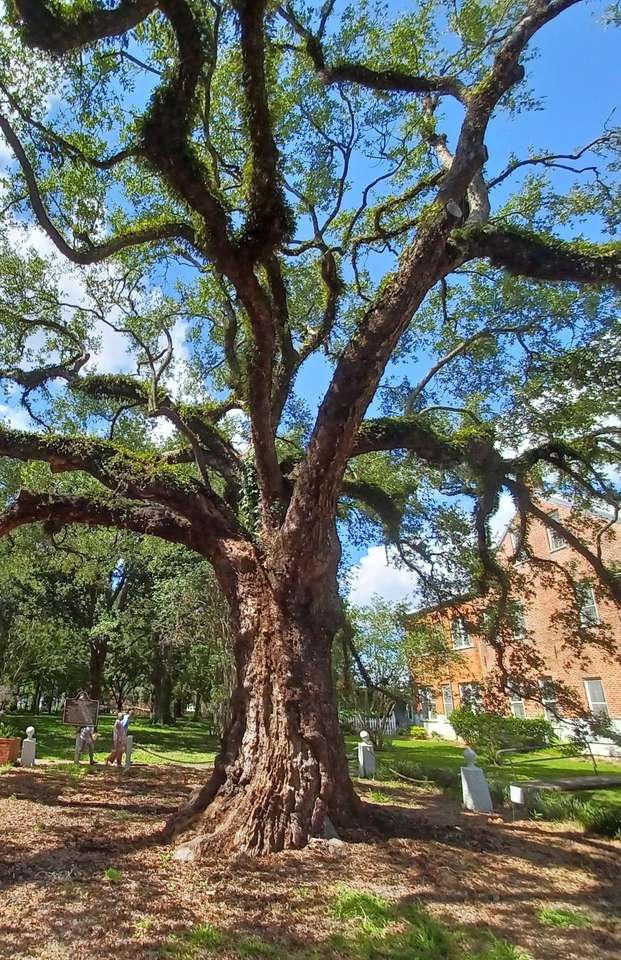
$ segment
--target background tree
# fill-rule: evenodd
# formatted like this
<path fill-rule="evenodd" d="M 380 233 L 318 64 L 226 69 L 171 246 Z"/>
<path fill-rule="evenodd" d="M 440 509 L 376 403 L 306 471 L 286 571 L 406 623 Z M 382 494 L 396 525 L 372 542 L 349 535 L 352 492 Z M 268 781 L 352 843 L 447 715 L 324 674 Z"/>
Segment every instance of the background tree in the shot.
<path fill-rule="evenodd" d="M 569 16 L 577 1 L 423 3 L 393 17 L 372 4 L 272 5 L 262 0 L 142 0 L 54 6 L 41 0 L 13 0 L 2 35 L 0 128 L 16 162 L 7 177 L 0 276 L 4 380 L 16 391 L 34 429 L 0 431 L 0 453 L 13 460 L 40 461 L 19 493 L 9 483 L 2 533 L 38 520 L 55 530 L 70 522 L 117 527 L 183 544 L 211 561 L 230 608 L 236 676 L 228 730 L 212 777 L 170 824 L 176 831 L 195 830 L 187 854 L 219 840 L 255 853 L 302 846 L 330 818 L 341 830 L 354 826 L 364 813 L 348 776 L 330 669 L 332 641 L 339 624 L 337 511 L 377 512 L 386 536 L 400 541 L 402 508 L 407 507 L 405 557 L 427 574 L 435 516 L 451 540 L 446 498 L 461 497 L 474 506 L 472 535 L 477 556 L 469 568 L 479 588 L 509 594 L 508 578 L 492 556 L 488 525 L 503 490 L 514 498 L 525 526 L 532 514 L 556 525 L 536 504 L 552 472 L 586 501 L 619 502 L 613 476 L 620 458 L 615 394 L 601 391 L 602 377 L 618 383 L 616 299 L 621 280 L 619 246 L 575 236 L 586 216 L 592 239 L 606 241 L 618 222 L 618 133 L 606 127 L 574 150 L 498 148 L 488 157 L 486 138 L 492 121 L 538 104 L 525 79 L 534 37 L 559 15 Z M 331 380 L 315 418 L 294 386 L 306 361 L 318 352 L 331 365 Z M 576 536 L 572 542 L 612 597 L 621 600 L 619 576 Z M 97 353 L 107 331 L 128 341 L 113 376 Z M 411 378 L 398 384 L 389 377 L 389 361 L 409 358 Z M 43 243 L 36 252 L 24 243 L 24 227 L 34 220 Z M 52 244 L 74 269 L 61 268 L 45 252 Z M 402 478 L 417 486 L 409 498 Z"/>

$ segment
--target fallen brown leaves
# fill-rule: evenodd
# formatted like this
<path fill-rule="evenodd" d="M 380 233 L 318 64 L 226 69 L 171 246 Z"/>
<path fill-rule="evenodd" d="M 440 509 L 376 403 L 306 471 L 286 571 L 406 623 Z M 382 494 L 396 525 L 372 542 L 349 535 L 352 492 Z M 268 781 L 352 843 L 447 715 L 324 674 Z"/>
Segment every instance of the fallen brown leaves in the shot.
<path fill-rule="evenodd" d="M 395 790 L 381 812 L 387 814 L 390 839 L 333 845 L 317 841 L 304 850 L 255 860 L 239 855 L 188 865 L 175 862 L 159 834 L 167 816 L 205 774 L 193 768 L 134 766 L 128 776 L 100 768 L 78 779 L 59 767 L 29 771 L 14 770 L 0 776 L 0 959 L 8 960 L 161 960 L 168 937 L 207 922 L 224 931 L 245 932 L 291 948 L 314 943 L 326 957 L 333 957 L 327 938 L 340 929 L 327 908 L 336 890 L 347 885 L 392 899 L 420 899 L 450 924 L 485 926 L 543 960 L 596 958 L 615 960 L 621 953 L 621 843 L 585 835 L 570 827 L 524 821 L 513 824 L 500 817 L 490 819 L 461 813 L 454 802 L 428 790 Z M 540 904 L 561 903 L 575 909 L 587 909 L 595 919 L 594 928 L 577 930 L 546 929 L 535 917 Z"/>

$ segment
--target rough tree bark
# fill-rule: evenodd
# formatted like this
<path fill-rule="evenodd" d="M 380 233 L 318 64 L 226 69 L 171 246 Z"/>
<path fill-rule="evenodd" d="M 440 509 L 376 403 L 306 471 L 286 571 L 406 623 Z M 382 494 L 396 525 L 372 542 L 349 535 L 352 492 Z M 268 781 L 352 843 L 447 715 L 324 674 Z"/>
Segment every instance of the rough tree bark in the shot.
<path fill-rule="evenodd" d="M 435 468 L 463 465 L 496 495 L 531 467 L 503 458 L 484 437 L 444 436 L 418 416 L 363 420 L 395 346 L 430 290 L 458 266 L 483 256 L 505 270 L 544 280 L 621 286 L 621 259 L 617 251 L 580 248 L 520 231 L 464 224 L 463 207 L 473 184 L 482 184 L 487 123 L 502 97 L 525 76 L 520 58 L 532 35 L 577 0 L 533 0 L 518 10 L 513 26 L 495 42 L 492 59 L 469 88 L 455 76 L 417 76 L 342 61 L 332 65 L 322 42 L 288 5 L 278 11 L 293 27 L 323 84 L 358 84 L 373 90 L 455 98 L 465 107 L 459 137 L 446 174 L 417 184 L 435 192 L 417 218 L 396 269 L 356 319 L 355 333 L 342 350 L 308 444 L 293 472 L 280 461 L 276 437 L 284 405 L 304 358 L 329 343 L 341 291 L 338 261 L 321 236 L 319 247 L 327 302 L 316 333 L 294 347 L 295 331 L 283 265 L 291 224 L 271 117 L 266 49 L 272 10 L 263 0 L 240 0 L 233 5 L 238 26 L 248 167 L 243 230 L 236 229 L 214 173 L 193 141 L 198 102 L 206 100 L 202 83 L 214 54 L 196 5 L 179 0 L 122 0 L 111 10 L 108 4 L 53 6 L 42 0 L 14 0 L 22 42 L 58 57 L 122 34 L 155 12 L 168 21 L 178 49 L 141 119 L 131 118 L 137 134 L 134 146 L 107 158 L 78 157 L 102 170 L 134 157 L 188 213 L 185 220 L 134 226 L 109 237 L 72 245 L 52 221 L 31 160 L 10 120 L 0 113 L 0 128 L 17 159 L 36 221 L 66 258 L 79 266 L 98 263 L 132 246 L 171 241 L 189 247 L 192 259 L 211 266 L 223 282 L 230 313 L 225 337 L 232 395 L 220 404 L 177 404 L 160 389 L 172 353 L 167 350 L 149 385 L 133 377 L 79 376 L 79 367 L 7 372 L 4 376 L 27 387 L 63 376 L 73 387 L 169 418 L 187 446 L 146 459 L 101 438 L 61 437 L 0 428 L 0 456 L 48 462 L 54 471 L 86 471 L 108 490 L 108 498 L 22 492 L 0 518 L 0 536 L 23 523 L 92 523 L 131 530 L 183 544 L 210 559 L 231 608 L 236 676 L 231 718 L 212 777 L 169 823 L 170 834 L 183 835 L 182 855 L 194 856 L 219 841 L 254 854 L 302 846 L 330 820 L 341 831 L 360 822 L 362 808 L 349 778 L 331 674 L 331 646 L 341 618 L 336 579 L 339 549 L 335 528 L 336 507 L 350 460 L 367 451 L 407 449 Z M 232 408 L 246 410 L 251 428 L 258 528 L 238 508 L 250 463 L 218 427 L 219 419 Z M 156 715 L 170 719 L 170 676 L 163 648 L 156 669 Z M 56 135 L 54 145 L 75 161 L 77 146 Z M 193 475 L 178 475 L 170 466 L 193 462 Z M 432 368 L 419 389 L 452 357 L 454 350 Z M 21 111 L 22 121 L 38 130 L 42 125 Z M 598 558 L 582 552 L 597 573 Z M 483 527 L 495 499 L 489 495 Z M 223 483 L 212 485 L 213 471 Z"/>
<path fill-rule="evenodd" d="M 340 619 L 334 563 L 329 563 L 324 582 L 287 582 L 287 576 L 277 575 L 274 558 L 261 562 L 250 544 L 236 545 L 234 555 L 216 567 L 232 611 L 236 675 L 231 718 L 212 776 L 169 821 L 170 834 L 185 836 L 177 856 L 192 859 L 219 841 L 254 854 L 302 847 L 312 835 L 322 835 L 328 818 L 338 831 L 359 825 L 363 809 L 350 780 L 342 735 L 340 731 L 331 664 L 331 646 Z"/>

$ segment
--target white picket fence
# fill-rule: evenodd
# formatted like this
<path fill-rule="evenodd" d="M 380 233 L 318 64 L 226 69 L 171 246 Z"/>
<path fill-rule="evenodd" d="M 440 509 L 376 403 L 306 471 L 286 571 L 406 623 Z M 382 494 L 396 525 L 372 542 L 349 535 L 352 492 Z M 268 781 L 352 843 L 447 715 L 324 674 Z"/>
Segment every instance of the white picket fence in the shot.
<path fill-rule="evenodd" d="M 355 717 L 352 722 L 353 728 L 357 731 L 365 729 L 370 730 L 374 730 L 380 727 L 387 733 L 392 734 L 396 732 L 398 728 L 394 713 L 385 720 L 382 720 L 370 718 L 364 719 L 359 715 Z"/>

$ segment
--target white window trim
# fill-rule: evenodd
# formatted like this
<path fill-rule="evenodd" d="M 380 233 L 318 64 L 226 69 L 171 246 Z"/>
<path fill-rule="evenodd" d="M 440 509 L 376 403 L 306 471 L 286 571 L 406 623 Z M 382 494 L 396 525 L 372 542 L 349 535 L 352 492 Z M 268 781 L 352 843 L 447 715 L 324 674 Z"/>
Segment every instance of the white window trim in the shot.
<path fill-rule="evenodd" d="M 437 719 L 437 712 L 435 690 L 430 686 L 421 686 L 420 689 L 421 713 L 425 721 L 433 721 Z M 425 717 L 425 707 L 428 715 Z"/>
<path fill-rule="evenodd" d="M 583 681 L 586 697 L 591 711 L 594 715 L 610 716 L 608 704 L 602 679 L 598 677 L 593 677 L 589 678 L 585 678 Z M 604 699 L 601 701 L 594 701 L 592 700 L 588 685 L 592 681 L 598 681 L 601 686 Z M 596 711 L 595 704 L 603 705 L 605 708 L 605 712 L 601 711 Z"/>
<path fill-rule="evenodd" d="M 523 543 L 520 550 L 519 536 L 515 531 L 510 531 L 510 540 L 513 553 L 513 559 L 516 564 L 525 563 L 529 558 L 525 550 Z"/>
<path fill-rule="evenodd" d="M 601 622 L 595 594 L 592 584 L 588 581 L 584 581 L 579 585 L 579 589 L 586 591 L 588 589 L 590 593 L 589 603 L 582 602 L 580 609 L 580 620 L 581 626 L 586 626 L 586 627 L 599 625 Z M 595 614 L 594 619 L 591 619 L 584 614 L 584 607 L 592 608 Z"/>
<path fill-rule="evenodd" d="M 478 681 L 466 681 L 458 684 L 459 688 L 460 705 L 463 706 L 470 700 L 470 704 L 475 710 L 480 708 L 482 706 L 481 685 Z M 471 689 L 474 687 L 477 691 L 477 696 L 470 698 L 467 694 L 464 699 L 464 688 Z"/>
<path fill-rule="evenodd" d="M 544 711 L 544 715 L 547 720 L 552 723 L 556 722 L 560 717 L 560 712 L 558 709 L 558 699 L 555 697 L 544 697 L 545 685 L 547 681 L 552 681 L 553 677 L 543 677 L 538 680 L 539 687 L 541 692 L 541 703 Z M 550 715 L 548 715 L 548 711 L 550 711 Z"/>
<path fill-rule="evenodd" d="M 455 705 L 453 693 L 451 684 L 447 683 L 442 685 L 442 699 L 444 711 L 444 715 L 448 718 L 451 712 L 455 709 Z M 445 691 L 447 687 L 449 688 L 451 701 L 451 709 L 450 712 L 447 708 L 447 699 L 445 695 Z"/>
<path fill-rule="evenodd" d="M 459 650 L 469 649 L 473 648 L 474 644 L 465 624 L 463 616 L 456 616 L 451 619 L 450 626 L 450 632 L 452 645 L 454 649 Z M 463 642 L 457 643 L 454 631 L 453 630 L 453 623 L 460 622 L 462 632 Z"/>
<path fill-rule="evenodd" d="M 550 552 L 556 552 L 567 547 L 568 545 L 566 541 L 554 530 L 547 526 L 546 530 L 549 544 Z M 552 519 L 560 520 L 560 514 L 558 510 L 555 510 L 548 514 Z M 562 543 L 555 545 L 553 538 L 558 537 L 562 539 Z"/>
<path fill-rule="evenodd" d="M 516 695 L 511 695 L 510 700 L 511 711 L 513 716 L 517 718 L 526 718 L 525 703 L 524 699 Z M 522 713 L 516 713 L 515 708 L 518 703 L 521 708 Z"/>

